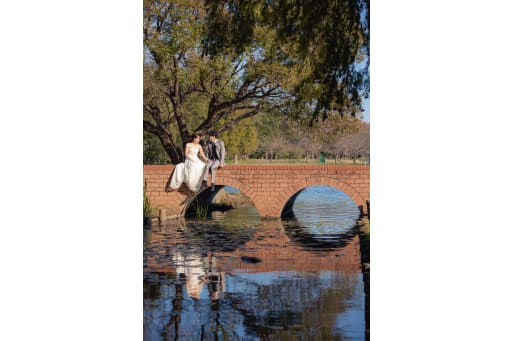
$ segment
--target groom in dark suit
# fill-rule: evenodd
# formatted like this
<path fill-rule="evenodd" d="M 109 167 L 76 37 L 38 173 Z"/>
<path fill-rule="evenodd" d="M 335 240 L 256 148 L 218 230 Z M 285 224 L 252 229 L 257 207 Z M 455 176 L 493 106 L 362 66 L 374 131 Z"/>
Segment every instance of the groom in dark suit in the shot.
<path fill-rule="evenodd" d="M 212 186 L 211 191 L 215 191 L 215 186 L 216 170 L 225 166 L 225 154 L 226 152 L 224 142 L 221 140 L 217 139 L 218 135 L 216 131 L 211 131 L 207 134 L 209 135 L 209 140 L 206 145 L 205 150 L 206 155 L 209 160 L 207 164 L 203 179 L 203 186 L 207 186 L 207 181 L 208 173 L 211 172 L 211 184 Z"/>

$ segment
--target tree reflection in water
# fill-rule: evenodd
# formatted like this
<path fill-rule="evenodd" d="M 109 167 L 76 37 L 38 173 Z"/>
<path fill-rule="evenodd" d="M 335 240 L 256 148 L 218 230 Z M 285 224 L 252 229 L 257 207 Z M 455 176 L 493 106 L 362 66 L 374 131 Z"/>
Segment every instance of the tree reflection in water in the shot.
<path fill-rule="evenodd" d="M 305 247 L 314 236 L 306 236 L 289 224 L 285 228 L 280 220 L 231 225 L 215 222 L 189 222 L 173 223 L 145 237 L 144 278 L 144 340 L 174 339 L 195 340 L 291 340 L 299 339 L 318 340 L 364 339 L 364 298 L 357 235 L 346 234 L 344 240 L 336 243 L 330 241 L 321 248 L 321 252 L 313 252 L 322 242 L 317 239 L 311 248 Z M 256 257 L 262 261 L 257 263 L 242 262 L 242 256 Z"/>

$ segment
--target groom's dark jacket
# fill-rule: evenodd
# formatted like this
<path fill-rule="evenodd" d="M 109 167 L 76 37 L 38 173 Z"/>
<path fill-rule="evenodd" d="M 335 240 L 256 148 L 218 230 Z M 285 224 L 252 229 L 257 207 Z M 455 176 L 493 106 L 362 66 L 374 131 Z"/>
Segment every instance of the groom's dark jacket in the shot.
<path fill-rule="evenodd" d="M 222 140 L 216 139 L 218 140 L 214 143 L 210 141 L 207 142 L 205 149 L 205 153 L 208 159 L 212 160 L 217 159 L 219 160 L 221 164 L 225 164 L 225 156 L 226 152 L 224 143 Z M 214 151 L 215 149 L 215 154 L 214 156 Z M 215 144 L 215 148 L 214 149 L 214 144 Z"/>

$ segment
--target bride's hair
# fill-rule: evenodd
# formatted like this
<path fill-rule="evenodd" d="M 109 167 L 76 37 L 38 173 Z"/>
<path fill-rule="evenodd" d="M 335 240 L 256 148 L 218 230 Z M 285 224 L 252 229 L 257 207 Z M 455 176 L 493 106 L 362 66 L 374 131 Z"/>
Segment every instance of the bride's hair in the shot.
<path fill-rule="evenodd" d="M 194 142 L 193 141 L 196 137 L 200 139 L 201 139 L 201 135 L 197 133 L 194 133 L 192 137 L 190 142 Z"/>

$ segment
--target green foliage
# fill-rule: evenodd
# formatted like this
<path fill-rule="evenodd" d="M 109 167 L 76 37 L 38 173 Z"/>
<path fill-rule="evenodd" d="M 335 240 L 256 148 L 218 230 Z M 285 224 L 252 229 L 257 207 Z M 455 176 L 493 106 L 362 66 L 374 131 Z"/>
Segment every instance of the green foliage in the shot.
<path fill-rule="evenodd" d="M 147 132 L 143 132 L 143 164 L 169 164 L 170 160 L 168 155 L 160 142 L 156 136 Z"/>
<path fill-rule="evenodd" d="M 265 49 L 276 49 L 272 39 L 275 35 L 270 27 L 259 27 L 251 32 L 251 42 L 240 49 L 228 48 L 217 51 L 210 50 L 205 46 L 206 30 L 210 19 L 207 15 L 204 1 L 180 1 L 144 0 L 144 129 L 158 137 L 173 163 L 180 162 L 184 156 L 179 146 L 189 141 L 194 132 L 204 134 L 210 129 L 215 128 L 221 133 L 226 132 L 258 113 L 266 107 L 282 107 L 291 95 L 288 91 L 297 84 L 299 71 L 296 65 L 288 62 L 276 62 L 274 56 Z M 241 147 L 247 150 L 252 146 L 247 145 Z M 224 27 L 219 35 L 226 31 Z"/>
<path fill-rule="evenodd" d="M 147 192 L 147 182 L 145 177 L 144 181 L 143 198 L 143 217 L 151 217 L 152 209 L 153 209 L 148 197 Z"/>
<path fill-rule="evenodd" d="M 197 219 L 206 219 L 208 211 L 208 206 L 207 204 L 203 204 L 201 201 L 197 200 L 193 202 L 193 208 Z"/>
<path fill-rule="evenodd" d="M 366 87 L 367 67 L 358 67 L 358 61 L 368 60 L 369 32 L 365 22 L 369 4 L 366 0 L 345 0 L 322 3 L 312 0 L 267 1 L 263 0 L 144 0 L 144 130 L 157 138 L 163 149 L 155 149 L 146 138 L 145 161 L 162 162 L 161 151 L 168 155 L 170 162 L 177 163 L 183 160 L 183 147 L 195 132 L 203 134 L 214 127 L 227 140 L 229 154 L 250 153 L 255 149 L 256 141 L 275 135 L 275 127 L 266 126 L 267 131 L 242 127 L 246 125 L 258 125 L 258 121 L 250 121 L 260 113 L 283 114 L 295 120 L 306 121 L 319 117 L 326 118 L 332 113 L 357 115 Z"/>
<path fill-rule="evenodd" d="M 259 135 L 261 139 L 266 139 L 271 138 L 283 132 L 280 129 L 280 122 L 286 120 L 286 116 L 280 114 L 275 112 L 264 112 L 255 119 L 255 124 L 257 128 Z"/>
<path fill-rule="evenodd" d="M 236 128 L 222 135 L 222 138 L 226 145 L 226 149 L 229 153 L 229 155 L 245 155 L 249 154 L 253 152 L 257 149 L 259 141 L 258 140 L 258 131 L 254 125 L 238 125 Z"/>
<path fill-rule="evenodd" d="M 366 96 L 369 91 L 369 0 L 347 0 L 319 2 L 315 0 L 266 1 L 260 0 L 217 0 L 208 2 L 208 12 L 210 19 L 207 24 L 207 48 L 212 51 L 222 51 L 228 48 L 240 49 L 251 44 L 258 36 L 258 29 L 262 27 L 270 27 L 274 44 L 264 46 L 265 53 L 272 54 L 275 60 L 301 64 L 302 80 L 294 87 L 295 99 L 292 111 L 299 113 L 309 109 L 315 118 L 321 113 L 323 118 L 333 109 L 355 115 L 361 104 L 361 96 Z"/>

